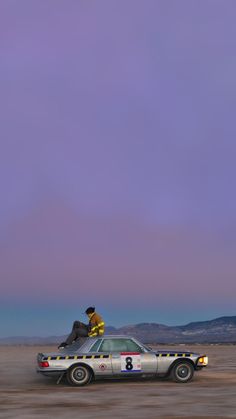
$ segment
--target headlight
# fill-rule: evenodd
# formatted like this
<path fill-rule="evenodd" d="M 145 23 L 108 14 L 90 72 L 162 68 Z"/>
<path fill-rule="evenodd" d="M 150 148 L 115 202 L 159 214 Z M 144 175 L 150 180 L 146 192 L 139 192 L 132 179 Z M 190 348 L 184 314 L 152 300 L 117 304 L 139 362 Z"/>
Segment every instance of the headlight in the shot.
<path fill-rule="evenodd" d="M 198 365 L 208 365 L 208 357 L 206 356 L 202 357 L 201 356 L 198 360 Z"/>

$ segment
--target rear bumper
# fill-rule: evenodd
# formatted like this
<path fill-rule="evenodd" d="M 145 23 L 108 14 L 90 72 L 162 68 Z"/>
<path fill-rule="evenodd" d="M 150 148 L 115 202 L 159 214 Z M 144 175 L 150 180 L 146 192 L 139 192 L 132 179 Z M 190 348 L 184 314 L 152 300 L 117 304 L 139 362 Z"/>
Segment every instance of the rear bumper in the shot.
<path fill-rule="evenodd" d="M 36 368 L 36 372 L 42 374 L 44 376 L 53 377 L 57 378 L 64 374 L 65 374 L 66 370 L 50 370 L 42 369 L 38 368 L 37 370 Z"/>

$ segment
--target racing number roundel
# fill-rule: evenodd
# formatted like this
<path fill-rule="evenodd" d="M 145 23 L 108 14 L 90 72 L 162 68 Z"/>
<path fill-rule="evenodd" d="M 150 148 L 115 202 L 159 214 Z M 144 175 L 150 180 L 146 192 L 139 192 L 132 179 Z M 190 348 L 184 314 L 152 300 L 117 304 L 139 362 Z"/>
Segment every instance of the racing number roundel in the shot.
<path fill-rule="evenodd" d="M 134 352 L 122 352 L 121 354 L 120 352 L 121 360 L 121 372 L 140 372 L 141 370 L 141 358 L 140 353 Z"/>

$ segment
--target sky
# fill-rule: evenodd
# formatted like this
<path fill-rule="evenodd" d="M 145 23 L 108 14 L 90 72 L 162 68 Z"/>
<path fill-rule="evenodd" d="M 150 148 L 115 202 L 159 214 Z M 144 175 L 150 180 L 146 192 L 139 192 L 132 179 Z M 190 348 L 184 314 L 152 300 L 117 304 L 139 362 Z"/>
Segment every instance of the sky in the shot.
<path fill-rule="evenodd" d="M 68 332 L 74 319 L 85 321 L 84 309 L 94 304 L 108 325 L 118 326 L 148 321 L 174 325 L 235 314 L 236 234 L 235 164 L 236 142 L 235 108 L 236 104 L 236 32 L 235 19 L 236 5 L 234 0 L 50 0 L 0 0 L 0 286 L 0 337 L 18 335 L 58 335 Z"/>

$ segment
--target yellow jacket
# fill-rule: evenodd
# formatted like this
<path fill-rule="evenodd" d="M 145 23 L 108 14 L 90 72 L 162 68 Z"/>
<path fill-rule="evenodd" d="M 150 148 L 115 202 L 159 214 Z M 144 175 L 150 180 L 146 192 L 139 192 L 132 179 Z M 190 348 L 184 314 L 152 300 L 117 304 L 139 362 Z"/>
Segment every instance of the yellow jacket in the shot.
<path fill-rule="evenodd" d="M 99 336 L 104 334 L 105 328 L 105 324 L 101 316 L 95 312 L 91 314 L 89 322 L 89 331 L 88 336 L 91 337 Z"/>

